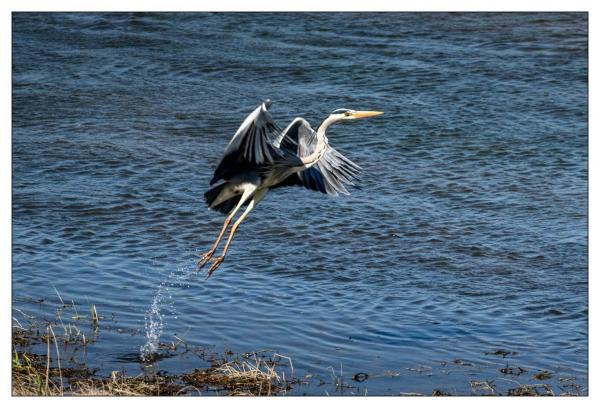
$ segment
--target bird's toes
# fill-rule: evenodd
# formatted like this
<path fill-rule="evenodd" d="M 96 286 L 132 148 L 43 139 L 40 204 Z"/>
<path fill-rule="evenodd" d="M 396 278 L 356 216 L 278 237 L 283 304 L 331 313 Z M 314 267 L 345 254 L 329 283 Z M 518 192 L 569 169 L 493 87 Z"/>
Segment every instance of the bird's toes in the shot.
<path fill-rule="evenodd" d="M 211 258 L 214 253 L 213 251 L 206 252 L 208 253 L 203 254 L 199 261 L 197 263 L 197 269 L 200 270 Z"/>
<path fill-rule="evenodd" d="M 215 258 L 212 265 L 211 266 L 208 271 L 207 278 L 205 279 L 208 279 L 212 274 L 220 265 L 223 261 L 224 259 L 225 258 L 221 256 L 216 258 Z"/>

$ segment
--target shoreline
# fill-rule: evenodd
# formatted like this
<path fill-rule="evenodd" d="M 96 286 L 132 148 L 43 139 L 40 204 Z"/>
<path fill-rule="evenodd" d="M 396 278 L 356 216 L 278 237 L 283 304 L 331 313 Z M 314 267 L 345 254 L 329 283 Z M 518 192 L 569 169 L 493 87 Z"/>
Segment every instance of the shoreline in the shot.
<path fill-rule="evenodd" d="M 89 341 L 84 335 L 78 336 L 62 335 L 64 327 L 47 324 L 44 330 L 39 327 L 24 328 L 12 327 L 12 396 L 176 396 L 180 395 L 255 396 L 269 396 L 286 395 L 293 389 L 309 383 L 308 377 L 295 377 L 292 359 L 275 353 L 269 356 L 263 352 L 252 352 L 239 354 L 227 350 L 221 357 L 208 360 L 210 366 L 178 374 L 161 371 L 130 376 L 121 371 L 112 371 L 110 376 L 100 376 L 96 374 L 99 370 L 87 364 L 65 361 L 60 352 L 68 344 L 85 348 Z M 587 396 L 587 388 L 574 382 L 568 383 L 558 391 L 547 380 L 554 375 L 546 370 L 533 375 L 535 382 L 523 384 L 516 382 L 515 386 L 504 392 L 498 390 L 493 380 L 469 380 L 471 394 L 454 394 L 444 391 L 442 384 L 427 394 L 411 392 L 399 392 L 391 395 L 406 396 L 442 396 L 461 395 L 484 396 Z M 352 384 L 362 383 L 370 377 L 365 373 L 356 373 L 351 378 L 351 384 L 333 374 L 334 385 L 341 395 L 367 395 L 366 388 L 364 393 L 354 393 L 352 389 L 361 390 Z M 161 344 L 160 350 L 145 361 L 149 366 L 165 357 L 171 357 L 178 347 L 173 344 Z M 499 370 L 502 374 L 518 375 L 529 370 L 519 367 L 509 367 Z M 498 349 L 494 354 L 503 357 L 510 352 Z M 45 349 L 45 353 L 33 352 L 34 347 Z"/>

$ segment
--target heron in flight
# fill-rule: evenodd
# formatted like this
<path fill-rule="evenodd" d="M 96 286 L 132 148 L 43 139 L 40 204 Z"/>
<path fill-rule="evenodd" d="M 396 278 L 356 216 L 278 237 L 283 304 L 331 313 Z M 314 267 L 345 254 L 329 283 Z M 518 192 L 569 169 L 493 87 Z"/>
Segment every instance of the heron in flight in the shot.
<path fill-rule="evenodd" d="M 306 120 L 300 117 L 296 118 L 283 130 L 276 125 L 268 110 L 272 103 L 267 99 L 258 106 L 243 122 L 227 146 L 210 182 L 211 187 L 204 195 L 207 207 L 227 215 L 220 232 L 210 250 L 202 255 L 198 263 L 198 270 L 212 259 L 213 263 L 208 271 L 207 278 L 218 268 L 225 258 L 233 237 L 240 224 L 264 197 L 270 189 L 286 186 L 300 186 L 330 195 L 349 194 L 345 185 L 353 185 L 361 168 L 330 146 L 326 134 L 327 129 L 335 123 L 380 115 L 384 112 L 372 111 L 357 111 L 349 109 L 336 109 L 314 131 Z M 236 214 L 243 206 L 247 207 L 234 223 L 226 242 L 221 256 L 213 257 L 228 227 Z"/>

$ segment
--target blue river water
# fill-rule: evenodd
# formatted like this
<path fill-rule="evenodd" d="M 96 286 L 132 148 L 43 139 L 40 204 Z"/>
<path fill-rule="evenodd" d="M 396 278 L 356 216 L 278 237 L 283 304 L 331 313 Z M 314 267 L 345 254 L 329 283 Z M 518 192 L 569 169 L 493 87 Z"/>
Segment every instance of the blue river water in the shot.
<path fill-rule="evenodd" d="M 473 381 L 492 380 L 502 393 L 520 383 L 540 383 L 532 376 L 547 369 L 555 393 L 568 391 L 575 382 L 587 393 L 588 347 L 588 21 L 586 13 L 175 13 L 169 14 L 13 13 L 12 165 L 13 315 L 21 324 L 31 316 L 52 319 L 61 303 L 74 304 L 83 315 L 93 303 L 104 320 L 83 358 L 102 374 L 121 369 L 134 376 L 145 370 L 139 358 L 141 348 L 181 341 L 217 354 L 267 350 L 291 357 L 296 375 L 307 380 L 289 391 L 297 395 L 431 393 L 435 389 L 454 394 L 471 394 Z M 335 108 L 385 111 L 385 116 L 330 127 L 329 143 L 363 168 L 361 187 L 348 196 L 332 197 L 299 188 L 273 190 L 241 226 L 226 261 L 208 281 L 194 269 L 199 254 L 209 249 L 224 216 L 206 209 L 202 195 L 229 139 L 248 113 L 266 97 L 273 101 L 271 112 L 281 128 L 300 115 L 316 126 Z M 156 363 L 157 369 L 182 373 L 206 363 L 195 353 L 171 353 Z M 519 375 L 499 371 L 509 366 L 528 370 Z M 89 320 L 70 321 L 89 331 Z M 365 382 L 352 379 L 357 372 L 369 375 Z M 336 388 L 336 376 L 348 386 Z"/>

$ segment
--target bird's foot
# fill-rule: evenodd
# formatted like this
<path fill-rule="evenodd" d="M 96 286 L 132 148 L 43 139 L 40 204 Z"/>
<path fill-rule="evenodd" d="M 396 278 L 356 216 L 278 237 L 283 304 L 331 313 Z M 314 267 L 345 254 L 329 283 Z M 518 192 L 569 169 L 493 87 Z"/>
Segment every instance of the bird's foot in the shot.
<path fill-rule="evenodd" d="M 204 253 L 200 259 L 197 264 L 197 270 L 198 270 L 202 269 L 207 262 L 211 259 L 215 252 L 215 250 L 211 250 L 205 253 Z"/>
<path fill-rule="evenodd" d="M 213 263 L 209 269 L 207 275 L 206 279 L 208 279 L 212 274 L 221 264 L 224 260 L 225 259 L 223 256 L 219 256 L 213 260 Z"/>

